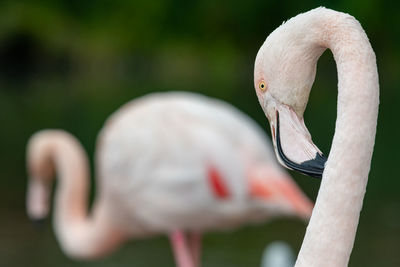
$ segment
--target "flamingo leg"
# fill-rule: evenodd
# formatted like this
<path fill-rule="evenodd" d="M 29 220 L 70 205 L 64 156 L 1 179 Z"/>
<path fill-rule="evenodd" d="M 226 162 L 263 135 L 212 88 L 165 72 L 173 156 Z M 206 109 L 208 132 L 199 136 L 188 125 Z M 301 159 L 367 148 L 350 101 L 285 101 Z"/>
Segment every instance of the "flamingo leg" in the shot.
<path fill-rule="evenodd" d="M 184 231 L 176 230 L 169 235 L 170 241 L 172 245 L 173 252 L 177 267 L 196 267 L 196 265 L 194 264 L 192 256 L 187 243 L 186 241 L 185 234 L 182 232 Z"/>
<path fill-rule="evenodd" d="M 199 267 L 200 265 L 201 254 L 202 244 L 202 234 L 197 232 L 193 232 L 188 234 L 188 241 L 189 247 L 193 260 L 194 265 L 195 267 Z"/>

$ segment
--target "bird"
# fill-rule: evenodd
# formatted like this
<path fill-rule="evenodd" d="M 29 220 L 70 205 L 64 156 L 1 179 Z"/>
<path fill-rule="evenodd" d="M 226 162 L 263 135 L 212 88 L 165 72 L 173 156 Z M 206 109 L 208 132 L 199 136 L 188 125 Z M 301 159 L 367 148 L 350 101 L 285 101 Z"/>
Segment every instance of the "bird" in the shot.
<path fill-rule="evenodd" d="M 108 118 L 98 136 L 95 160 L 97 179 L 95 201 L 89 214 L 88 209 L 89 168 L 88 159 L 82 146 L 74 136 L 62 130 L 52 129 L 42 130 L 34 134 L 28 141 L 27 150 L 28 187 L 27 194 L 27 213 L 32 220 L 39 221 L 48 216 L 52 179 L 56 174 L 58 181 L 55 194 L 54 215 L 54 229 L 61 248 L 67 256 L 77 259 L 92 259 L 106 256 L 126 241 L 161 234 L 168 235 L 177 267 L 195 267 L 200 265 L 201 237 L 204 232 L 214 230 L 228 230 L 246 223 L 256 223 L 280 216 L 297 216 L 307 221 L 314 205 L 276 161 L 272 147 L 263 130 L 245 114 L 226 102 L 198 94 L 186 92 L 150 93 L 131 101 L 121 107 Z"/>
<path fill-rule="evenodd" d="M 291 18 L 272 32 L 261 46 L 256 57 L 254 69 L 254 84 L 258 100 L 270 124 L 275 153 L 279 162 L 286 167 L 314 177 L 322 177 L 317 198 L 295 266 L 314 267 L 318 266 L 337 267 L 347 266 L 354 242 L 367 183 L 375 139 L 379 101 L 379 84 L 375 53 L 360 23 L 352 15 L 320 7 Z M 330 49 L 336 62 L 338 81 L 337 115 L 334 135 L 329 155 L 327 159 L 312 141 L 311 135 L 305 125 L 303 114 L 307 104 L 310 91 L 315 78 L 317 61 L 325 49 Z"/>

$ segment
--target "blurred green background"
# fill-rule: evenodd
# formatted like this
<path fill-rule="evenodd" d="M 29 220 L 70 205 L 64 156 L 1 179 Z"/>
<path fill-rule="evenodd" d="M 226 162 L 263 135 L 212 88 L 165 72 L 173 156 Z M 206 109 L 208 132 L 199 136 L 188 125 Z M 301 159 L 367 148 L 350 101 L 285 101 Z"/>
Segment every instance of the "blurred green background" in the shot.
<path fill-rule="evenodd" d="M 253 66 L 256 53 L 268 34 L 288 18 L 321 5 L 352 14 L 361 22 L 376 52 L 381 88 L 381 102 L 376 143 L 368 187 L 350 266 L 400 266 L 400 180 L 395 171 L 400 147 L 397 103 L 400 95 L 400 22 L 397 2 L 373 0 L 328 1 L 324 3 L 309 0 L 301 1 L 214 1 L 140 0 L 136 1 L 110 0 L 55 0 L 27 1 L 1 0 L 0 5 L 0 212 L 0 266 L 174 266 L 167 238 L 159 237 L 146 240 L 132 240 L 107 259 L 91 262 L 72 261 L 62 254 L 49 223 L 43 231 L 35 231 L 25 215 L 26 172 L 25 167 L 25 146 L 30 134 L 44 128 L 63 128 L 81 140 L 92 161 L 96 136 L 107 116 L 127 101 L 150 92 L 176 90 L 193 91 L 226 100 L 250 115 L 269 133 L 267 122 L 256 98 L 253 87 Z M 267 243 L 274 240 L 285 240 L 297 251 L 301 244 L 305 229 L 304 223 L 294 219 L 282 219 L 258 226 L 248 226 L 232 233 L 209 233 L 204 238 L 203 266 L 259 266 L 262 252 Z M 330 148 L 336 114 L 337 76 L 332 54 L 327 50 L 319 61 L 317 75 L 305 118 L 316 144 L 327 154 Z M 295 173 L 291 173 L 311 198 L 315 199 L 319 186 L 319 181 Z"/>

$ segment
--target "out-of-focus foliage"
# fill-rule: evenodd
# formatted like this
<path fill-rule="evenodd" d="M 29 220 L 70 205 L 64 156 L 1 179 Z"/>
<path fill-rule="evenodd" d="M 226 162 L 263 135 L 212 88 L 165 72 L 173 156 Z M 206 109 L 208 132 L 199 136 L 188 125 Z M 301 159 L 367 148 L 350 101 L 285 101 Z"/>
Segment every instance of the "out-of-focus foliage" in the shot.
<path fill-rule="evenodd" d="M 32 133 L 43 128 L 62 128 L 72 133 L 80 139 L 92 159 L 95 147 L 95 138 L 105 119 L 122 104 L 134 98 L 155 91 L 184 90 L 199 92 L 231 102 L 252 117 L 267 129 L 267 122 L 258 104 L 253 87 L 253 66 L 256 53 L 268 34 L 288 18 L 321 5 L 315 1 L 268 1 L 264 0 L 228 1 L 183 1 L 65 0 L 20 1 L 1 0 L 0 5 L 0 178 L 0 209 L 2 216 L 0 222 L 0 266 L 171 266 L 173 262 L 166 238 L 130 242 L 109 259 L 93 262 L 76 262 L 68 260 L 60 251 L 50 226 L 42 233 L 35 233 L 24 214 L 26 176 L 24 155 L 27 140 Z M 357 238 L 350 266 L 400 266 L 400 180 L 396 174 L 397 154 L 400 148 L 399 139 L 398 111 L 400 76 L 400 22 L 397 3 L 391 1 L 365 0 L 352 0 L 322 3 L 327 7 L 352 14 L 362 23 L 376 52 L 381 84 L 381 103 L 376 144 L 368 189 Z M 297 220 L 279 220 L 266 225 L 246 228 L 231 234 L 210 234 L 205 237 L 204 266 L 258 266 L 265 243 L 275 239 L 287 240 L 298 250 L 301 243 L 305 226 Z M 316 142 L 325 153 L 329 152 L 336 114 L 336 68 L 330 52 L 326 52 L 319 61 L 317 76 L 305 116 L 307 124 Z M 318 181 L 293 173 L 296 180 L 309 195 L 315 198 L 319 185 Z"/>

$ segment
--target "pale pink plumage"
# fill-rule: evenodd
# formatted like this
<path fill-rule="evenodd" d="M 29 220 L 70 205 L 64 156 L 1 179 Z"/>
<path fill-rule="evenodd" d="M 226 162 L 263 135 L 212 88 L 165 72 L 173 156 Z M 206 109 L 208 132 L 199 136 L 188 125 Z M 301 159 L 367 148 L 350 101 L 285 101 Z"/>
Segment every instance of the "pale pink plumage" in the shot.
<path fill-rule="evenodd" d="M 326 48 L 330 48 L 337 64 L 338 76 L 338 99 L 336 128 L 329 157 L 323 173 L 321 185 L 313 213 L 295 266 L 314 267 L 342 267 L 347 266 L 353 245 L 367 182 L 375 136 L 379 101 L 379 86 L 375 55 L 364 31 L 358 21 L 350 15 L 323 8 L 318 8 L 292 18 L 271 33 L 259 50 L 255 65 L 255 85 L 259 101 L 266 115 L 270 121 L 275 144 L 277 114 L 284 114 L 279 118 L 292 127 L 282 127 L 286 132 L 281 141 L 287 144 L 282 145 L 284 154 L 297 163 L 312 159 L 318 150 L 311 141 L 311 137 L 303 124 L 303 114 L 315 76 L 317 60 Z M 259 87 L 260 81 L 267 85 L 262 91 Z"/>
<path fill-rule="evenodd" d="M 60 180 L 57 188 L 55 210 L 55 230 L 61 246 L 69 256 L 81 258 L 92 258 L 106 255 L 125 240 L 166 232 L 170 237 L 177 263 L 181 267 L 197 266 L 199 262 L 201 233 L 208 230 L 232 228 L 248 222 L 259 222 L 277 215 L 298 215 L 307 219 L 313 206 L 296 186 L 287 174 L 276 164 L 271 148 L 262 130 L 248 117 L 227 103 L 195 94 L 185 93 L 158 93 L 137 99 L 123 106 L 108 119 L 98 138 L 96 157 L 97 190 L 93 210 L 89 216 L 87 212 L 88 167 L 86 155 L 77 140 L 69 134 L 59 130 L 46 130 L 38 133 L 31 138 L 28 148 L 28 168 L 31 177 L 28 192 L 28 212 L 31 218 L 40 218 L 47 215 L 49 189 L 52 175 L 56 172 Z"/>

